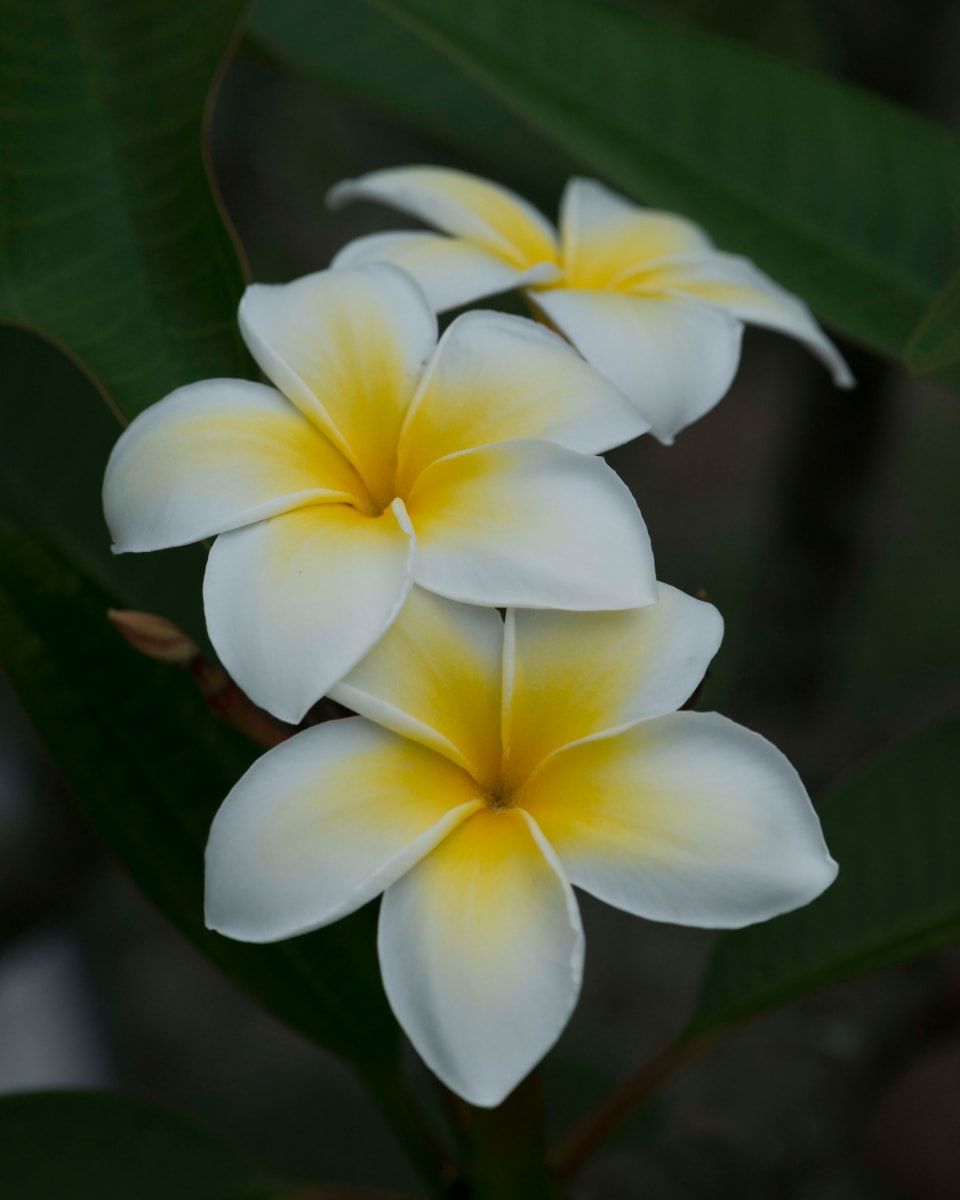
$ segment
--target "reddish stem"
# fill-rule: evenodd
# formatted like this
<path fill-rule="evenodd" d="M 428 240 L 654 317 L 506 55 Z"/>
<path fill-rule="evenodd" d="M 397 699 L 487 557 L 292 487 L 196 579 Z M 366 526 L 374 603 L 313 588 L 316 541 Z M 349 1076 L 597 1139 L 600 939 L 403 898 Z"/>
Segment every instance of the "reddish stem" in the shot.
<path fill-rule="evenodd" d="M 110 621 L 130 645 L 149 658 L 179 666 L 190 672 L 208 708 L 233 728 L 260 746 L 270 748 L 288 739 L 294 731 L 280 724 L 257 707 L 239 688 L 222 667 L 206 659 L 192 639 L 166 618 L 136 611 L 110 609 L 107 614 Z"/>

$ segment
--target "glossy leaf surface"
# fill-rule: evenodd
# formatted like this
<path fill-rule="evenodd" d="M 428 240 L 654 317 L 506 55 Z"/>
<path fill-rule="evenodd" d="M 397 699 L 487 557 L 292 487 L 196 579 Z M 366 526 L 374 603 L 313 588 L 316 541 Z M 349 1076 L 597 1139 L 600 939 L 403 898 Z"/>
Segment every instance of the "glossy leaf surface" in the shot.
<path fill-rule="evenodd" d="M 0 230 L 5 248 L 0 283 L 0 317 L 40 331 L 66 348 L 96 380 L 118 410 L 128 419 L 180 384 L 208 376 L 248 374 L 250 364 L 236 326 L 236 308 L 243 282 L 241 266 L 211 189 L 202 153 L 202 132 L 208 92 L 245 6 L 238 0 L 202 0 L 185 6 L 150 0 L 104 3 L 93 0 L 0 0 L 4 68 L 0 80 L 0 103 L 4 116 L 0 133 Z"/>

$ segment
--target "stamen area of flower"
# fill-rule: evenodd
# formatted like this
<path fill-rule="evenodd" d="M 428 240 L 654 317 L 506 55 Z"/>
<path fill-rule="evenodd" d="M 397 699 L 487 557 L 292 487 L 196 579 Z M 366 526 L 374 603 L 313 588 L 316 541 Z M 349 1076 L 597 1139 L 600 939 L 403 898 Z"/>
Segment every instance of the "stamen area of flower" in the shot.
<path fill-rule="evenodd" d="M 495 811 L 501 811 L 517 807 L 521 800 L 521 789 L 501 779 L 498 779 L 483 789 L 483 800 L 488 809 Z"/>
<path fill-rule="evenodd" d="M 353 506 L 363 515 L 375 519 L 382 517 L 390 508 L 395 499 L 406 499 L 398 485 L 396 463 L 378 465 L 372 469 L 358 470 L 363 489 L 356 495 Z"/>
<path fill-rule="evenodd" d="M 357 497 L 353 505 L 362 515 L 373 519 L 380 519 L 390 507 L 392 503 L 392 499 L 383 502 L 373 497 L 369 495 Z"/>

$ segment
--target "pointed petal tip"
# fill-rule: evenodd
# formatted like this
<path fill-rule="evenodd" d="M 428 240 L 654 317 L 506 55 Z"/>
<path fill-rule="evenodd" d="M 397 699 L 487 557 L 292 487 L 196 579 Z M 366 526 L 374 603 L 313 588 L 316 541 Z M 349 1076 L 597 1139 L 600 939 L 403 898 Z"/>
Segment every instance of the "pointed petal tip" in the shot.
<path fill-rule="evenodd" d="M 486 1086 L 478 1088 L 467 1082 L 459 1082 L 448 1080 L 441 1081 L 454 1093 L 473 1107 L 489 1110 L 499 1107 L 520 1085 L 528 1076 L 531 1072 L 527 1071 L 522 1078 L 493 1088 Z"/>
<path fill-rule="evenodd" d="M 832 372 L 834 382 L 837 387 L 844 390 L 852 390 L 858 386 L 858 381 L 846 363 L 842 362 L 836 366 Z"/>
<path fill-rule="evenodd" d="M 204 926 L 210 932 L 230 940 L 252 945 L 268 945 L 301 935 L 311 930 L 286 930 L 279 932 L 266 932 L 232 924 L 228 919 L 217 917 L 205 906 L 204 915 Z"/>
<path fill-rule="evenodd" d="M 346 206 L 354 198 L 356 181 L 352 179 L 340 181 L 329 189 L 325 196 L 325 203 L 328 210 L 337 211 Z"/>
<path fill-rule="evenodd" d="M 580 992 L 583 935 L 576 901 L 552 851 L 535 824 L 520 810 L 498 815 L 480 812 L 463 824 L 385 894 L 380 916 L 378 946 L 386 994 L 395 1015 L 425 1063 L 452 1090 L 477 1107 L 492 1108 L 501 1103 L 554 1045 L 566 1025 Z"/>

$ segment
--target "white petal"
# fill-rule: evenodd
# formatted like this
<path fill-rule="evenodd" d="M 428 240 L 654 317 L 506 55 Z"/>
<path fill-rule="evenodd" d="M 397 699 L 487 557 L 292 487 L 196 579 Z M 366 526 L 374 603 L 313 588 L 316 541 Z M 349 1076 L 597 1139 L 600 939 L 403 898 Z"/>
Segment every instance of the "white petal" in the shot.
<path fill-rule="evenodd" d="M 574 613 L 511 609 L 507 615 L 504 673 L 505 707 L 503 741 L 506 769 L 511 778 L 522 779 L 547 755 L 575 741 L 678 709 L 694 693 L 721 642 L 724 622 L 716 608 L 660 582 L 658 602 L 642 608 L 606 613 Z"/>
<path fill-rule="evenodd" d="M 500 1103 L 555 1043 L 576 1003 L 582 978 L 583 938 L 576 902 L 551 850 L 531 820 L 520 809 L 497 812 L 486 809 L 471 816 L 385 894 L 381 910 L 379 940 L 380 959 L 386 993 L 398 1020 L 426 1064 L 452 1090 L 475 1106 L 492 1107 Z"/>
<path fill-rule="evenodd" d="M 563 266 L 568 285 L 573 288 L 609 288 L 622 272 L 669 257 L 707 251 L 713 246 L 704 232 L 692 222 L 680 216 L 641 207 L 594 180 L 575 178 L 568 183 L 562 200 L 560 224 Z"/>
<path fill-rule="evenodd" d="M 392 480 L 398 434 L 423 369 L 436 345 L 436 320 L 420 288 L 407 274 L 388 264 L 373 264 L 351 270 L 321 271 L 285 285 L 253 285 L 246 290 L 240 306 L 240 327 L 248 346 L 266 375 L 312 420 L 325 431 L 359 471 L 376 501 L 387 504 L 394 496 L 384 494 Z"/>
<path fill-rule="evenodd" d="M 429 746 L 466 767 L 477 779 L 494 778 L 500 767 L 501 666 L 504 624 L 495 609 L 455 603 L 415 587 L 394 623 L 369 654 L 330 693 L 332 697 L 353 710 L 397 732 Z"/>
<path fill-rule="evenodd" d="M 275 390 L 246 380 L 208 380 L 182 387 L 140 414 L 119 438 L 108 461 L 103 488 L 104 510 L 117 552 L 152 550 L 185 544 L 308 504 L 344 501 L 364 492 L 357 474 L 330 441 Z"/>
<path fill-rule="evenodd" d="M 837 385 L 846 388 L 854 386 L 855 379 L 840 353 L 822 331 L 806 304 L 776 283 L 745 258 L 728 254 L 714 253 L 709 255 L 686 258 L 675 263 L 665 263 L 641 285 L 646 289 L 655 286 L 680 290 L 723 307 L 744 321 L 775 330 L 795 338 L 807 347 L 830 370 Z"/>
<path fill-rule="evenodd" d="M 540 438 L 586 453 L 600 453 L 646 432 L 650 426 L 620 390 L 575 352 L 568 343 L 535 321 L 493 312 L 470 312 L 456 319 L 444 334 L 409 411 L 400 439 L 399 481 L 413 481 L 422 469 L 445 455 L 501 441 L 523 438 Z"/>
<path fill-rule="evenodd" d="M 356 717 L 308 729 L 267 753 L 253 765 L 231 791 L 213 821 L 206 853 L 205 907 L 207 927 L 246 942 L 269 942 L 301 934 L 329 923 L 357 909 L 393 883 L 479 805 L 475 786 L 467 774 L 432 752 Z"/>
<path fill-rule="evenodd" d="M 702 301 L 686 300 L 678 296 L 653 298 L 612 292 L 559 289 L 531 294 L 531 299 L 588 360 L 625 392 L 651 424 L 652 433 L 662 442 L 670 444 L 678 431 L 709 412 L 728 390 L 739 363 L 742 323 L 735 317 Z"/>
<path fill-rule="evenodd" d="M 514 192 L 477 176 L 449 168 L 410 167 L 380 170 L 357 179 L 340 182 L 328 193 L 328 203 L 334 209 L 358 198 L 384 203 L 416 217 L 448 234 L 463 238 L 503 259 L 512 266 L 523 268 L 542 262 L 556 262 L 556 236 L 551 225 L 535 208 Z"/>
<path fill-rule="evenodd" d="M 209 636 L 228 671 L 255 702 L 279 718 L 294 723 L 367 653 L 396 617 L 410 589 L 415 565 L 415 543 L 400 501 L 379 518 L 369 518 L 344 505 L 306 508 L 220 537 L 211 549 L 204 582 L 204 602 Z"/>
<path fill-rule="evenodd" d="M 764 738 L 714 713 L 683 712 L 642 721 L 624 732 L 574 745 L 549 759 L 524 790 L 522 802 L 542 827 L 572 883 L 613 905 L 649 919 L 710 928 L 736 928 L 773 917 L 812 901 L 835 879 L 836 867 L 825 846 L 818 821 L 799 776 L 783 755 Z"/>
<path fill-rule="evenodd" d="M 418 584 L 452 599 L 484 605 L 595 610 L 637 607 L 656 600 L 656 582 L 648 534 L 630 491 L 600 458 L 575 453 L 543 441 L 513 441 L 445 457 L 422 473 L 407 501 L 419 545 Z"/>
<path fill-rule="evenodd" d="M 549 282 L 559 277 L 559 267 L 544 262 L 523 270 L 510 265 L 501 258 L 463 239 L 428 233 L 410 232 L 388 232 L 361 237 L 347 244 L 334 258 L 331 265 L 335 268 L 353 267 L 375 262 L 389 262 L 416 278 L 435 313 L 462 306 L 483 298 L 527 285 Z"/>

